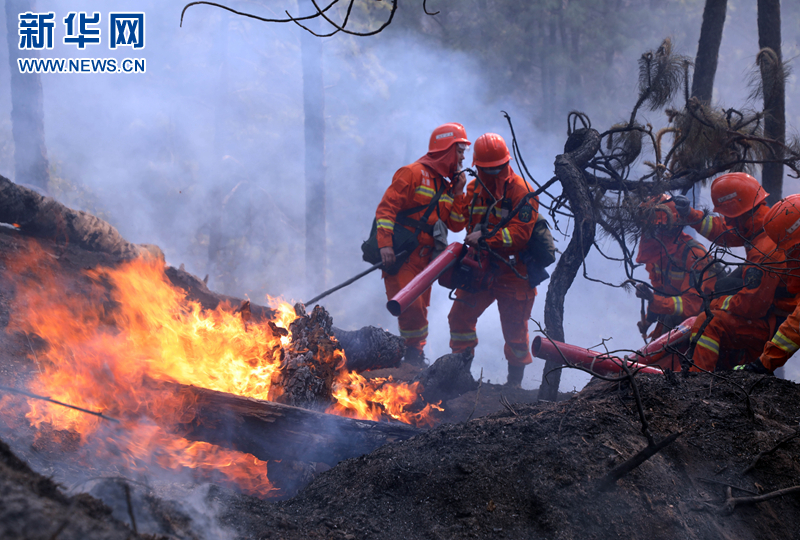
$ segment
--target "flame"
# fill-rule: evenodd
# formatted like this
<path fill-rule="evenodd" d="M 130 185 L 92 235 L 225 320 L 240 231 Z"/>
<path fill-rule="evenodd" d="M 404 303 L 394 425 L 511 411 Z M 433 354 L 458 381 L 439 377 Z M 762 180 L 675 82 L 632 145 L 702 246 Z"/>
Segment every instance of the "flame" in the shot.
<path fill-rule="evenodd" d="M 296 314 L 288 303 L 270 298 L 276 313 L 272 321 L 249 323 L 246 316 L 227 304 L 206 311 L 169 283 L 160 261 L 144 257 L 116 267 L 86 270 L 78 283 L 64 281 L 53 268 L 54 261 L 38 247 L 7 261 L 9 271 L 19 277 L 9 329 L 40 337 L 48 346 L 34 358 L 40 371 L 28 385 L 29 391 L 120 419 L 122 426 L 113 429 L 101 418 L 41 401 L 26 400 L 25 419 L 36 429 L 50 428 L 78 433 L 83 444 L 99 442 L 107 456 L 121 455 L 128 466 L 141 471 L 152 465 L 167 469 L 191 469 L 222 477 L 245 492 L 265 496 L 276 495 L 277 489 L 268 481 L 266 463 L 253 456 L 178 437 L 159 426 L 180 426 L 192 421 L 194 408 L 187 398 L 146 383 L 150 380 L 165 380 L 265 400 L 280 396 L 279 379 L 284 351 L 292 345 L 287 331 Z M 387 417 L 418 425 L 432 425 L 431 412 L 441 408 L 430 404 L 415 413 L 409 409 L 418 401 L 419 383 L 407 384 L 385 379 L 368 380 L 360 375 L 339 369 L 332 392 L 336 401 L 327 412 L 363 419 L 378 420 Z M 323 360 L 341 369 L 345 362 L 344 354 L 339 349 Z"/>
<path fill-rule="evenodd" d="M 379 420 L 385 414 L 399 421 L 415 425 L 432 426 L 434 422 L 432 414 L 434 410 L 443 411 L 439 404 L 427 404 L 420 412 L 412 412 L 408 409 L 418 401 L 418 394 L 422 390 L 419 382 L 409 383 L 395 383 L 390 376 L 388 379 L 382 378 L 368 379 L 355 372 L 341 372 L 334 384 L 333 395 L 337 402 L 325 412 L 362 419 Z"/>

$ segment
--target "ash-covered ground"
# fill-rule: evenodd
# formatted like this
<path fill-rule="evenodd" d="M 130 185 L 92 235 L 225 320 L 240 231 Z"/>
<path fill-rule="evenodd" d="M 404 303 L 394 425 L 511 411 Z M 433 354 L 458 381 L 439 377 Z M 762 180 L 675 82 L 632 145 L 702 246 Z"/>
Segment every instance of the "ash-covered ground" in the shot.
<path fill-rule="evenodd" d="M 535 403 L 535 392 L 486 384 L 445 401 L 439 425 L 409 440 L 384 446 L 373 453 L 310 471 L 307 486 L 291 498 L 278 501 L 261 500 L 216 484 L 213 478 L 135 477 L 100 464 L 71 463 L 69 434 L 58 434 L 59 445 L 44 447 L 16 442 L 0 445 L 0 538 L 62 539 L 163 538 L 297 539 L 522 538 L 563 539 L 586 538 L 795 539 L 800 528 L 799 497 L 793 493 L 759 502 L 748 500 L 800 484 L 800 436 L 800 391 L 795 383 L 764 376 L 724 373 L 719 376 L 640 376 L 636 379 L 651 432 L 657 441 L 678 432 L 677 440 L 617 482 L 609 491 L 599 491 L 601 478 L 647 445 L 630 384 L 595 381 L 578 394 L 556 403 Z M 0 385 L 21 387 L 36 367 L 26 336 L 5 332 L 0 334 Z M 106 256 L 45 242 L 67 274 L 111 262 Z M 13 288 L 5 265 L 0 266 L 0 325 L 7 326 Z M 0 234 L 0 252 L 4 261 L 27 239 L 18 232 L 4 229 Z M 407 366 L 381 373 L 410 381 L 420 372 Z"/>

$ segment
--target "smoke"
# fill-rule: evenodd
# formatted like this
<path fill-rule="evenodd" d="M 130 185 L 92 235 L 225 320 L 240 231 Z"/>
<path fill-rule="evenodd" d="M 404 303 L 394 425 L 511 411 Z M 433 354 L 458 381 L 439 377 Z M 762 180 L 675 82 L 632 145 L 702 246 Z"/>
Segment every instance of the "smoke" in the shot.
<path fill-rule="evenodd" d="M 85 0 L 39 2 L 39 11 L 54 11 L 58 22 L 54 48 L 41 56 L 56 58 L 145 57 L 148 70 L 143 74 L 42 74 L 48 154 L 57 174 L 50 192 L 70 206 L 91 211 L 112 222 L 129 241 L 159 244 L 169 263 L 208 279 L 211 289 L 265 303 L 265 294 L 301 301 L 319 293 L 304 282 L 305 190 L 300 30 L 296 25 L 264 24 L 201 5 L 189 9 L 179 28 L 180 4 L 143 0 L 116 1 L 114 10 L 146 13 L 146 48 L 109 51 L 106 44 L 81 50 L 61 43 L 62 19 L 71 11 L 99 11 L 105 21 L 110 7 Z M 365 269 L 358 247 L 368 234 L 374 211 L 395 170 L 425 154 L 429 132 L 443 122 L 463 123 L 472 139 L 489 130 L 511 138 L 501 110 L 509 111 L 528 167 L 539 181 L 551 178 L 553 158 L 562 151 L 566 131 L 542 132 L 534 123 L 541 101 L 540 88 L 499 88 L 485 77 L 491 72 L 471 53 L 444 49 L 434 38 L 407 32 L 398 24 L 369 39 L 338 36 L 323 39 L 326 130 L 327 269 L 322 269 L 329 287 Z M 639 301 L 629 294 L 578 277 L 565 302 L 566 341 L 590 348 L 611 337 L 610 348 L 638 348 Z M 644 22 L 652 39 L 629 47 L 609 62 L 608 71 L 617 100 L 616 110 L 595 108 L 591 80 L 578 93 L 599 130 L 627 116 L 636 99 L 636 58 L 671 35 L 676 51 L 693 57 L 699 33 L 701 2 L 662 19 Z M 714 99 L 729 106 L 743 103 L 748 91 L 741 83 L 758 53 L 754 6 L 740 0 L 730 1 Z M 396 322 L 384 308 L 386 298 L 379 275 L 374 273 L 322 301 L 339 328 L 354 329 L 370 324 L 396 331 Z M 497 308 L 491 306 L 478 323 L 479 344 L 472 372 L 494 382 L 504 382 L 506 370 Z M 451 303 L 444 289 L 434 287 L 430 315 L 430 338 L 426 353 L 431 360 L 449 352 L 447 318 Z M 0 174 L 12 177 L 9 87 L 0 92 L 0 164 Z M 613 282 L 624 281 L 621 265 L 592 254 L 587 261 L 588 274 Z M 234 8 L 280 18 L 284 8 L 297 13 L 296 4 L 262 6 L 233 1 Z M 784 23 L 784 59 L 797 55 L 797 25 Z M 526 371 L 523 387 L 538 388 L 544 364 L 537 360 Z M 580 389 L 589 377 L 567 370 L 562 378 L 562 390 Z M 542 323 L 547 282 L 542 284 L 532 318 Z M 789 125 L 800 125 L 797 105 L 789 101 L 786 114 Z M 649 113 L 641 121 L 665 126 L 661 113 Z M 784 21 L 796 20 L 796 8 L 786 5 Z M 8 81 L 8 64 L 0 61 L 0 80 Z M 797 182 L 787 178 L 785 193 L 797 191 Z M 786 96 L 795 96 L 796 79 L 792 76 Z M 0 56 L 7 57 L 6 40 L 0 40 Z M 557 236 L 559 250 L 565 248 L 569 239 Z M 401 10 L 420 9 L 410 3 Z"/>
<path fill-rule="evenodd" d="M 141 534 L 162 535 L 179 538 L 226 540 L 237 538 L 235 530 L 221 525 L 219 517 L 224 512 L 214 495 L 220 489 L 212 484 L 203 484 L 171 482 L 162 486 L 131 481 L 122 477 L 105 477 L 87 480 L 81 487 L 88 488 L 88 493 L 104 502 L 112 511 L 112 516 L 119 521 L 127 524 Z"/>

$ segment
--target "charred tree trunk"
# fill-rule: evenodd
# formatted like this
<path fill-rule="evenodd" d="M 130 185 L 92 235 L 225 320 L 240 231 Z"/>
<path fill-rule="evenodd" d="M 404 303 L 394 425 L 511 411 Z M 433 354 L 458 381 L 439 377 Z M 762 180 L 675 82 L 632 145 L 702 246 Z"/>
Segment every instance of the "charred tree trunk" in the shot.
<path fill-rule="evenodd" d="M 306 220 L 305 251 L 306 283 L 316 291 L 325 289 L 326 257 L 326 207 L 324 149 L 325 128 L 324 115 L 324 91 L 322 73 L 322 39 L 303 31 L 301 37 L 303 80 L 303 98 L 305 118 L 304 128 L 305 132 Z M 313 30 L 318 19 L 305 22 Z M 305 2 L 312 10 L 316 10 L 311 2 Z"/>
<path fill-rule="evenodd" d="M 592 129 L 580 129 L 571 134 L 565 146 L 565 153 L 556 157 L 555 172 L 562 185 L 563 192 L 567 199 L 575 221 L 573 234 L 568 246 L 560 258 L 550 280 L 546 297 L 544 315 L 546 331 L 550 338 L 564 342 L 563 317 L 565 296 L 594 241 L 596 224 L 590 194 L 583 175 L 583 167 L 599 151 L 600 141 L 599 133 Z M 553 401 L 557 398 L 561 372 L 548 373 L 561 363 L 546 361 L 539 393 L 539 399 Z"/>
<path fill-rule="evenodd" d="M 781 145 L 785 142 L 785 79 L 783 72 L 781 46 L 781 31 L 780 0 L 758 0 L 758 10 L 759 56 L 759 65 L 761 70 L 765 112 L 764 133 L 766 138 L 775 140 L 778 144 L 773 145 L 773 160 L 781 160 L 784 155 Z M 767 203 L 772 205 L 782 198 L 783 164 L 776 162 L 763 164 L 762 173 L 762 185 L 769 194 Z M 772 54 L 764 49 L 771 49 Z"/>
<path fill-rule="evenodd" d="M 20 50 L 19 21 L 19 13 L 36 12 L 31 0 L 6 0 L 5 4 L 10 68 L 12 134 L 14 143 L 14 161 L 15 181 L 39 188 L 46 192 L 50 178 L 44 133 L 43 100 L 41 77 L 38 73 L 21 73 L 18 64 L 18 59 L 28 57 L 39 57 L 35 50 Z"/>
<path fill-rule="evenodd" d="M 216 293 L 208 289 L 205 282 L 201 280 L 196 276 L 180 268 L 168 267 L 164 270 L 166 276 L 173 285 L 182 289 L 187 299 L 197 302 L 206 310 L 214 310 L 221 304 L 226 304 L 233 308 L 238 306 L 238 312 L 244 311 L 257 322 L 273 319 L 277 314 L 275 310 L 233 297 Z"/>
<path fill-rule="evenodd" d="M 355 331 L 348 331 L 333 327 L 333 334 L 344 350 L 347 360 L 345 368 L 352 371 L 364 371 L 398 367 L 405 353 L 405 347 L 403 339 L 380 328 L 367 326 Z"/>
<path fill-rule="evenodd" d="M 718 56 L 726 17 L 727 0 L 706 0 L 696 58 L 691 91 L 692 96 L 697 97 L 701 102 L 708 103 L 712 100 L 713 87 L 718 60 Z"/>
<path fill-rule="evenodd" d="M 272 402 L 259 400 L 197 387 L 150 380 L 149 385 L 174 387 L 169 390 L 193 404 L 193 418 L 183 425 L 166 427 L 189 439 L 202 441 L 251 454 L 262 460 L 287 460 L 307 462 L 320 462 L 334 465 L 342 460 L 366 454 L 387 443 L 404 440 L 419 434 L 420 430 L 404 424 L 350 419 Z"/>
<path fill-rule="evenodd" d="M 0 175 L 0 222 L 18 225 L 21 231 L 32 236 L 40 237 L 73 244 L 87 250 L 105 252 L 120 258 L 134 258 L 147 252 L 163 259 L 163 255 L 158 247 L 142 244 L 133 244 L 124 239 L 115 228 L 108 223 L 86 212 L 73 210 L 51 198 L 42 196 L 30 189 L 18 185 Z"/>

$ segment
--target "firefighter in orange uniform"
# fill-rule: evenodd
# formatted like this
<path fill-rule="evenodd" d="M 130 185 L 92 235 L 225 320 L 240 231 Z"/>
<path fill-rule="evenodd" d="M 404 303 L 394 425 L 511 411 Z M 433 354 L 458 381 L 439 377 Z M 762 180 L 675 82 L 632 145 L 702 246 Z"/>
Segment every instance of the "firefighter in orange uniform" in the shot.
<path fill-rule="evenodd" d="M 529 285 L 520 254 L 527 244 L 537 220 L 539 203 L 536 197 L 531 198 L 509 222 L 492 236 L 484 236 L 502 219 L 518 206 L 524 196 L 532 191 L 526 181 L 511 169 L 509 150 L 500 134 L 487 133 L 476 139 L 474 149 L 474 163 L 477 167 L 479 182 L 474 180 L 469 184 L 461 213 L 468 216 L 465 243 L 469 246 L 489 248 L 504 260 L 500 260 L 482 249 L 479 255 L 489 262 L 488 276 L 483 280 L 483 286 L 473 291 L 457 289 L 455 301 L 449 314 L 450 334 L 450 346 L 453 352 L 460 352 L 478 345 L 476 326 L 478 318 L 493 302 L 497 301 L 505 344 L 504 353 L 508 363 L 508 386 L 521 386 L 525 366 L 532 362 L 529 346 L 527 322 L 530 316 L 537 290 Z"/>
<path fill-rule="evenodd" d="M 768 235 L 784 253 L 787 261 L 787 274 L 782 275 L 782 280 L 786 283 L 789 294 L 800 292 L 799 266 L 800 260 L 800 194 L 791 195 L 780 201 L 766 214 L 763 224 Z M 743 366 L 737 366 L 737 368 L 758 373 L 772 373 L 787 362 L 790 357 L 800 348 L 800 306 L 797 306 L 780 326 L 771 340 L 766 343 L 759 359 Z"/>
<path fill-rule="evenodd" d="M 642 204 L 640 210 L 645 222 L 636 262 L 645 264 L 652 287 L 642 284 L 636 285 L 636 297 L 648 300 L 648 308 L 645 318 L 637 324 L 643 336 L 651 324 L 657 322 L 656 328 L 648 336 L 652 339 L 657 338 L 689 317 L 696 316 L 701 312 L 703 300 L 694 286 L 702 279 L 701 290 L 709 294 L 713 293 L 717 273 L 707 272 L 701 274 L 708 261 L 706 248 L 683 231 L 683 225 L 672 197 L 661 195 Z"/>
<path fill-rule="evenodd" d="M 464 196 L 463 191 L 466 180 L 464 173 L 458 174 L 462 165 L 466 148 L 471 144 L 463 126 L 457 123 L 448 123 L 436 128 L 430 137 L 428 153 L 410 165 L 400 168 L 395 174 L 376 210 L 377 238 L 382 261 L 387 269 L 396 263 L 393 237 L 396 227 L 404 227 L 417 233 L 418 246 L 407 257 L 396 273 L 382 272 L 387 296 L 389 300 L 427 266 L 431 259 L 434 247 L 434 228 L 439 220 L 449 229 L 456 231 L 464 229 L 465 217 L 455 210 L 454 200 Z M 425 364 L 423 351 L 428 333 L 427 311 L 431 293 L 429 289 L 414 301 L 398 319 L 400 334 L 406 345 L 405 361 L 420 366 Z M 427 212 L 427 218 L 421 222 Z M 457 206 L 463 207 L 463 202 Z"/>
<path fill-rule="evenodd" d="M 758 356 L 774 330 L 775 316 L 773 312 L 773 303 L 785 262 L 782 254 L 764 230 L 764 219 L 770 209 L 764 201 L 768 195 L 756 179 L 745 173 L 735 172 L 722 175 L 713 181 L 710 191 L 715 211 L 724 217 L 704 216 L 700 210 L 686 208 L 688 221 L 701 234 L 716 244 L 727 247 L 746 247 L 746 260 L 739 275 L 737 271 L 730 277 L 719 279 L 711 306 L 713 317 L 700 335 L 693 356 L 693 371 L 721 369 L 730 369 Z M 696 339 L 706 319 L 705 313 L 701 313 L 693 325 L 691 339 Z"/>

